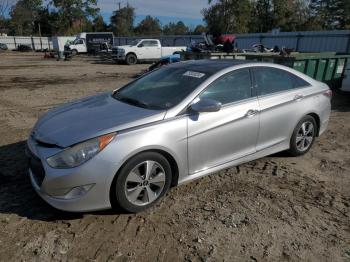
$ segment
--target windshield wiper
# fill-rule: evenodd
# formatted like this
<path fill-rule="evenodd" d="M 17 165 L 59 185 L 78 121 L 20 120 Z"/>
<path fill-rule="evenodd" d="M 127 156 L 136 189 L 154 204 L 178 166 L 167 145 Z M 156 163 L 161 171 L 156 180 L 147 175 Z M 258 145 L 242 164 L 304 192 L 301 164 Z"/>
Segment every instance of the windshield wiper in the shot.
<path fill-rule="evenodd" d="M 127 103 L 130 104 L 141 107 L 146 108 L 150 108 L 150 105 L 142 101 L 139 101 L 139 100 L 128 97 L 122 96 L 116 93 L 112 96 L 119 100 Z"/>

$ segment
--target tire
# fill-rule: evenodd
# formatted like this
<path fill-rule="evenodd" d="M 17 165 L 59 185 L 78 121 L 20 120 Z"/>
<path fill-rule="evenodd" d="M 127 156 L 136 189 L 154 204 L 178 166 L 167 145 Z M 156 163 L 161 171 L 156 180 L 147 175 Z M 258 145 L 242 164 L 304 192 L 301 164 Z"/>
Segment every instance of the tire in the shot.
<path fill-rule="evenodd" d="M 76 56 L 78 53 L 79 52 L 75 49 L 74 48 L 71 52 L 73 56 Z"/>
<path fill-rule="evenodd" d="M 313 144 L 314 143 L 318 128 L 315 119 L 311 116 L 307 115 L 300 120 L 293 132 L 290 142 L 290 148 L 288 151 L 290 155 L 295 156 L 300 156 L 305 154 L 309 151 Z"/>
<path fill-rule="evenodd" d="M 170 165 L 166 158 L 160 154 L 155 152 L 146 152 L 137 155 L 128 160 L 124 166 L 118 172 L 112 183 L 110 191 L 110 200 L 113 208 L 116 209 L 119 207 L 128 212 L 134 213 L 142 211 L 149 208 L 157 203 L 165 194 L 168 191 L 171 184 L 172 174 Z M 150 167 L 149 178 L 145 178 L 147 167 Z"/>
<path fill-rule="evenodd" d="M 133 65 L 137 64 L 137 56 L 134 54 L 128 54 L 126 57 L 126 63 L 129 65 Z"/>

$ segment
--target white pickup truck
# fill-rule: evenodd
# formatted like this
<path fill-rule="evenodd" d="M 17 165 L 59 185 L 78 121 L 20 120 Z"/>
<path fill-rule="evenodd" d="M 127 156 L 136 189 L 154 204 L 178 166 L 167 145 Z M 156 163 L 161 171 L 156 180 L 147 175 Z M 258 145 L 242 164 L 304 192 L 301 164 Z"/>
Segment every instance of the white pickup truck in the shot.
<path fill-rule="evenodd" d="M 160 41 L 157 39 L 139 39 L 133 41 L 128 45 L 114 47 L 112 56 L 115 61 L 125 61 L 129 65 L 135 64 L 139 61 L 155 61 L 165 56 L 173 55 L 176 52 L 185 51 L 187 46 L 171 47 L 162 47 Z"/>

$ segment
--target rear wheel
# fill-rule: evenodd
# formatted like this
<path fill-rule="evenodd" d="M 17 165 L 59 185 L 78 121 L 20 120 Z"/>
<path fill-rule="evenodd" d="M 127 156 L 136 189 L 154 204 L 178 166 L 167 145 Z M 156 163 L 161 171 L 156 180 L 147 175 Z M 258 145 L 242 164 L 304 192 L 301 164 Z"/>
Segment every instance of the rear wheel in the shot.
<path fill-rule="evenodd" d="M 126 57 L 126 63 L 129 65 L 135 65 L 137 62 L 137 58 L 135 54 L 128 54 Z"/>
<path fill-rule="evenodd" d="M 317 126 L 315 119 L 311 116 L 308 115 L 303 118 L 298 124 L 295 128 L 290 142 L 290 146 L 289 153 L 293 156 L 299 156 L 304 154 L 308 152 L 312 146 L 316 136 Z"/>
<path fill-rule="evenodd" d="M 126 163 L 118 173 L 112 184 L 110 197 L 113 208 L 118 206 L 129 212 L 139 212 L 152 206 L 163 197 L 170 187 L 172 174 L 171 173 L 171 168 L 169 162 L 161 154 L 153 152 L 146 152 L 135 156 Z"/>

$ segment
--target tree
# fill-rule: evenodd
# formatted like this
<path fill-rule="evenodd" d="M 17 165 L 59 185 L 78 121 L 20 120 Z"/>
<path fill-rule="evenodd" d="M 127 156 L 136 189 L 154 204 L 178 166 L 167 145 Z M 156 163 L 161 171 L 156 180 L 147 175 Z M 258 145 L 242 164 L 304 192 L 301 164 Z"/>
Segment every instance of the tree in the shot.
<path fill-rule="evenodd" d="M 38 19 L 38 15 L 42 7 L 42 0 L 20 0 L 12 7 L 10 13 L 11 19 L 11 23 L 14 29 L 15 34 L 20 35 L 31 35 L 35 34 L 35 23 Z"/>
<path fill-rule="evenodd" d="M 107 26 L 105 22 L 104 21 L 103 17 L 100 15 L 96 17 L 93 21 L 93 31 L 96 32 L 103 32 L 107 31 Z"/>
<path fill-rule="evenodd" d="M 163 27 L 163 33 L 167 35 L 184 35 L 188 33 L 189 32 L 189 28 L 181 21 L 180 21 L 176 23 L 171 22 Z"/>
<path fill-rule="evenodd" d="M 202 10 L 203 15 L 209 31 L 214 35 L 218 35 L 226 33 L 244 33 L 249 31 L 249 25 L 253 6 L 251 0 L 218 0 L 215 4 L 206 9 Z M 209 0 L 209 4 L 213 1 Z"/>
<path fill-rule="evenodd" d="M 60 23 L 59 32 L 69 34 L 74 34 L 82 31 L 87 28 L 91 27 L 91 19 L 93 19 L 98 15 L 99 9 L 97 6 L 97 0 L 53 0 L 53 5 L 57 10 L 58 15 Z"/>
<path fill-rule="evenodd" d="M 160 22 L 158 18 L 154 18 L 148 15 L 139 23 L 135 29 L 135 33 L 139 35 L 160 35 L 162 31 L 161 28 Z"/>
<path fill-rule="evenodd" d="M 115 35 L 120 36 L 131 36 L 133 33 L 133 25 L 135 16 L 135 12 L 134 8 L 127 4 L 127 6 L 113 12 L 113 14 L 110 19 L 111 21 L 111 28 Z"/>
<path fill-rule="evenodd" d="M 203 25 L 197 25 L 194 30 L 193 33 L 199 35 L 207 31 L 207 28 Z"/>
<path fill-rule="evenodd" d="M 342 29 L 347 28 L 350 24 L 350 4 L 349 0 L 312 0 L 310 6 L 313 11 L 314 17 L 318 17 L 323 29 Z"/>

